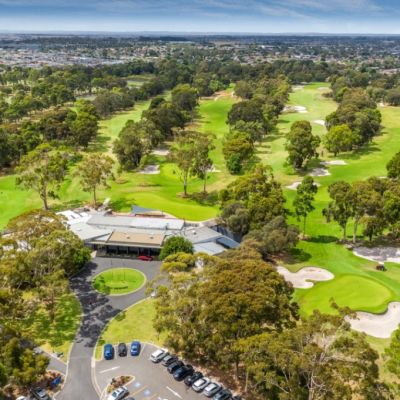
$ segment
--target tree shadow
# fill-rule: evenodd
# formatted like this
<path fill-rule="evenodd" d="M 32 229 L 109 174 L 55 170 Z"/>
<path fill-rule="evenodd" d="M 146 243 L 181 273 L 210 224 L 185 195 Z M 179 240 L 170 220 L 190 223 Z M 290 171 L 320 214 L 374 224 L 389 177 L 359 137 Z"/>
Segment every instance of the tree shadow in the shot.
<path fill-rule="evenodd" d="M 298 248 L 297 248 L 290 250 L 290 254 L 287 255 L 284 260 L 286 264 L 293 264 L 302 263 L 306 262 L 311 259 L 311 254 L 308 253 L 302 249 Z"/>
<path fill-rule="evenodd" d="M 324 235 L 320 235 L 315 237 L 311 237 L 306 241 L 314 243 L 321 243 L 325 244 L 337 242 L 338 240 L 338 238 L 334 236 Z"/>

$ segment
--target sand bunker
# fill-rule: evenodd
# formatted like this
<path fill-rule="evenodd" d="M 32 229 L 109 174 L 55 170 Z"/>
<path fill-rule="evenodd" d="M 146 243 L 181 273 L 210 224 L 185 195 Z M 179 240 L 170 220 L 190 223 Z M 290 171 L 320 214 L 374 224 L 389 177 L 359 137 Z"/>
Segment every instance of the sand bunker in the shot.
<path fill-rule="evenodd" d="M 321 162 L 321 165 L 329 166 L 330 165 L 338 166 L 339 165 L 347 165 L 347 163 L 343 160 L 331 160 L 329 161 L 325 161 Z"/>
<path fill-rule="evenodd" d="M 168 155 L 170 151 L 167 149 L 156 149 L 152 151 L 152 154 L 160 156 L 166 156 Z"/>
<path fill-rule="evenodd" d="M 222 172 L 218 169 L 214 167 L 216 166 L 213 166 L 207 170 L 208 172 L 215 173 Z"/>
<path fill-rule="evenodd" d="M 300 91 L 304 89 L 304 85 L 294 85 L 292 88 L 293 91 Z"/>
<path fill-rule="evenodd" d="M 388 261 L 389 262 L 400 263 L 400 249 L 395 247 L 385 247 L 382 246 L 378 247 L 371 248 L 363 247 L 354 248 L 353 253 L 358 256 L 372 261 L 380 262 L 384 262 Z"/>
<path fill-rule="evenodd" d="M 139 172 L 139 173 L 144 174 L 159 174 L 160 172 L 160 166 L 158 165 L 147 165 L 140 171 Z"/>
<path fill-rule="evenodd" d="M 325 126 L 325 121 L 323 120 L 318 119 L 313 121 L 316 125 L 317 124 L 323 126 Z"/>
<path fill-rule="evenodd" d="M 319 91 L 330 89 L 327 87 L 319 87 L 318 90 L 321 90 Z"/>
<path fill-rule="evenodd" d="M 315 177 L 327 176 L 331 175 L 329 171 L 327 169 L 323 168 L 314 168 L 309 175 Z"/>
<path fill-rule="evenodd" d="M 353 319 L 348 317 L 346 319 L 354 330 L 365 333 L 368 335 L 379 338 L 390 338 L 392 333 L 397 329 L 400 322 L 400 302 L 390 302 L 387 311 L 382 314 L 375 314 L 364 312 L 356 312 L 357 318 Z"/>
<path fill-rule="evenodd" d="M 314 285 L 313 281 L 326 281 L 330 280 L 334 278 L 333 274 L 327 270 L 321 268 L 315 267 L 309 267 L 303 268 L 294 274 L 284 267 L 278 266 L 276 271 L 283 276 L 285 280 L 292 283 L 294 288 L 298 288 L 307 289 L 313 287 Z"/>
<path fill-rule="evenodd" d="M 294 105 L 296 106 L 286 106 L 284 109 L 284 111 L 289 113 L 293 113 L 295 112 L 305 114 L 303 113 L 308 113 L 306 107 L 298 105 Z"/>
<path fill-rule="evenodd" d="M 297 181 L 295 182 L 290 185 L 289 185 L 285 187 L 291 190 L 297 190 L 298 186 L 302 183 L 301 181 Z M 314 185 L 318 187 L 322 186 L 319 183 L 315 182 Z"/>

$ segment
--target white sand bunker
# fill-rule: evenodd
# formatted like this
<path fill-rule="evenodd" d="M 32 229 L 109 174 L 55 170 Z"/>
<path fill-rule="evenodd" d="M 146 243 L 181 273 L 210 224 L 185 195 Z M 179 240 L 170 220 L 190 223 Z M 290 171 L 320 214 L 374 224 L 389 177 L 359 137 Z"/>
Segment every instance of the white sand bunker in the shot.
<path fill-rule="evenodd" d="M 400 302 L 390 302 L 387 311 L 382 314 L 375 314 L 364 312 L 356 312 L 357 318 L 353 319 L 353 318 L 346 317 L 346 319 L 354 330 L 365 333 L 368 335 L 379 338 L 390 338 L 393 332 L 397 329 L 400 322 Z"/>
<path fill-rule="evenodd" d="M 303 90 L 305 86 L 303 85 L 294 85 L 292 88 L 293 91 L 299 91 Z"/>
<path fill-rule="evenodd" d="M 303 268 L 294 274 L 284 267 L 278 265 L 277 272 L 283 276 L 285 280 L 293 284 L 293 288 L 299 288 L 306 289 L 310 288 L 314 286 L 314 281 L 326 281 L 330 280 L 334 278 L 333 274 L 327 270 L 321 268 L 315 267 L 309 267 Z"/>
<path fill-rule="evenodd" d="M 214 165 L 208 169 L 207 172 L 211 172 L 211 173 L 215 172 L 213 173 L 221 172 L 221 170 L 217 169 Z"/>
<path fill-rule="evenodd" d="M 159 174 L 160 172 L 160 166 L 158 165 L 147 165 L 140 171 L 139 172 L 139 173 L 144 174 Z"/>
<path fill-rule="evenodd" d="M 331 175 L 329 171 L 327 169 L 323 168 L 314 168 L 309 175 L 312 176 L 316 177 L 327 176 Z"/>
<path fill-rule="evenodd" d="M 169 154 L 169 150 L 167 149 L 154 149 L 152 152 L 152 154 L 160 156 L 167 156 Z"/>
<path fill-rule="evenodd" d="M 343 160 L 331 160 L 329 161 L 325 161 L 321 162 L 321 165 L 329 166 L 330 165 L 338 166 L 341 165 L 341 166 L 343 165 L 347 165 L 347 163 Z"/>
<path fill-rule="evenodd" d="M 291 190 L 297 190 L 298 186 L 302 183 L 301 181 L 297 181 L 295 182 L 290 185 L 289 185 L 285 187 Z M 314 182 L 314 185 L 318 187 L 322 186 L 319 184 L 320 183 Z"/>
<path fill-rule="evenodd" d="M 323 126 L 325 126 L 325 121 L 323 120 L 318 119 L 313 121 L 316 125 L 317 124 Z"/>
<path fill-rule="evenodd" d="M 289 113 L 293 113 L 295 112 L 304 114 L 308 112 L 306 108 L 306 107 L 298 105 L 294 105 L 296 106 L 286 106 L 284 109 L 284 111 Z"/>
<path fill-rule="evenodd" d="M 358 256 L 372 261 L 380 262 L 384 262 L 388 261 L 389 262 L 400 263 L 400 248 L 392 247 L 385 247 L 382 246 L 378 247 L 371 248 L 363 247 L 354 248 L 353 253 Z"/>
<path fill-rule="evenodd" d="M 321 90 L 326 90 L 329 88 L 327 87 L 319 87 L 318 90 L 323 91 Z"/>

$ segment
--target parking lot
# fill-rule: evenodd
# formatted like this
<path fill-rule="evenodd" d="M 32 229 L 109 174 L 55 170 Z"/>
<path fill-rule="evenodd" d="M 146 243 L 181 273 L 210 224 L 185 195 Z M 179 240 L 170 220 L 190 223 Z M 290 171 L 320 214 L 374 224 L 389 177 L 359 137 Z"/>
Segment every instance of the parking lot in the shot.
<path fill-rule="evenodd" d="M 112 378 L 124 375 L 130 375 L 135 378 L 130 384 L 126 385 L 135 400 L 173 400 L 180 399 L 195 400 L 206 399 L 202 394 L 198 394 L 188 387 L 182 382 L 178 382 L 174 380 L 173 376 L 169 374 L 166 368 L 160 364 L 155 364 L 149 360 L 150 355 L 158 348 L 149 344 L 142 344 L 142 350 L 139 357 L 135 357 L 128 355 L 125 357 L 118 357 L 116 350 L 114 360 L 105 360 L 97 361 L 95 365 L 94 376 L 98 388 L 102 394 L 101 400 L 106 399 L 105 391 Z"/>

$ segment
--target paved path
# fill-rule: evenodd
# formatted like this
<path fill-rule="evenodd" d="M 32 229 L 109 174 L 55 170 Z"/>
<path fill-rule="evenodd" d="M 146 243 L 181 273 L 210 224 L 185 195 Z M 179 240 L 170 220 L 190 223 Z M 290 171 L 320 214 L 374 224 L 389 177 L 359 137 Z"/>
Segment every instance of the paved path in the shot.
<path fill-rule="evenodd" d="M 133 293 L 120 296 L 106 296 L 95 291 L 91 285 L 92 278 L 99 273 L 110 268 L 121 267 L 135 268 L 143 272 L 149 280 L 153 279 L 158 272 L 161 264 L 160 262 L 146 262 L 135 260 L 115 258 L 95 258 L 80 274 L 71 280 L 71 288 L 76 294 L 82 306 L 83 312 L 82 321 L 71 350 L 68 363 L 66 384 L 61 392 L 57 396 L 57 400 L 74 400 L 78 399 L 93 400 L 98 400 L 99 396 L 92 384 L 92 356 L 98 338 L 107 323 L 120 312 L 135 303 L 145 298 L 145 287 Z"/>

